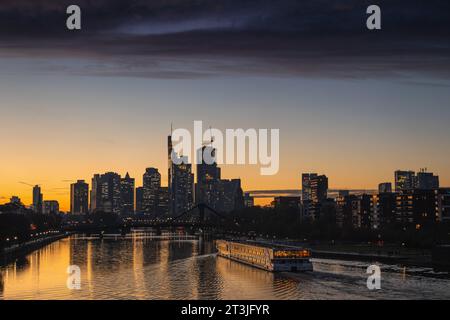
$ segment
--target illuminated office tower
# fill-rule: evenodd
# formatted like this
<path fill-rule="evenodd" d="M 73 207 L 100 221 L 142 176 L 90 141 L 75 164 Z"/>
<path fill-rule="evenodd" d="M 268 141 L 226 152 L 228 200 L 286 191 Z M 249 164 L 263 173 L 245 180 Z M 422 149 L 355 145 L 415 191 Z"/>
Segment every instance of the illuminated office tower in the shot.
<path fill-rule="evenodd" d="M 172 142 L 170 134 L 168 137 L 168 184 L 169 206 L 169 215 L 177 215 L 182 213 L 191 208 L 192 208 L 194 200 L 193 197 L 193 193 L 194 177 L 192 173 L 192 165 L 188 162 L 188 158 L 184 156 L 180 157 L 181 164 L 174 164 L 172 160 L 172 156 L 177 157 L 172 148 Z"/>
<path fill-rule="evenodd" d="M 241 179 L 232 179 L 228 180 L 226 179 L 222 179 L 218 181 L 219 188 L 218 186 L 219 193 L 218 204 L 216 210 L 221 212 L 228 213 L 234 211 L 240 210 L 244 208 L 244 196 L 243 191 L 241 187 Z"/>
<path fill-rule="evenodd" d="M 102 212 L 120 214 L 121 212 L 121 178 L 119 174 L 113 172 L 109 172 L 104 174 L 95 174 L 92 179 L 91 196 L 91 212 Z"/>
<path fill-rule="evenodd" d="M 89 209 L 88 204 L 89 185 L 83 180 L 79 180 L 75 183 L 71 184 L 70 191 L 70 213 L 78 215 L 83 214 L 88 214 Z"/>
<path fill-rule="evenodd" d="M 174 191 L 173 193 L 172 186 L 172 163 L 173 165 L 172 159 L 173 147 L 172 143 L 171 134 L 170 134 L 167 141 L 168 147 L 168 195 L 169 215 L 173 215 Z M 171 131 L 172 133 L 172 129 L 171 127 Z"/>
<path fill-rule="evenodd" d="M 136 190 L 136 213 L 143 213 L 143 187 L 137 187 Z"/>
<path fill-rule="evenodd" d="M 124 215 L 129 215 L 134 213 L 134 195 L 135 183 L 135 179 L 130 177 L 128 172 L 127 171 L 125 178 L 121 179 L 120 187 L 121 191 L 121 213 Z"/>
<path fill-rule="evenodd" d="M 161 185 L 161 176 L 157 168 L 147 168 L 143 176 L 142 207 L 142 211 L 146 214 L 153 214 L 157 213 L 159 192 Z"/>
<path fill-rule="evenodd" d="M 221 172 L 219 167 L 217 167 L 215 156 L 215 149 L 209 146 L 205 146 L 197 151 L 197 159 L 202 159 L 201 163 L 197 164 L 196 168 L 196 178 L 195 201 L 197 204 L 200 203 L 206 204 L 215 209 L 220 211 L 219 205 L 220 195 L 219 188 L 219 184 L 221 176 Z M 207 163 L 201 154 L 211 156 L 213 163 Z"/>
<path fill-rule="evenodd" d="M 169 205 L 168 187 L 160 187 L 158 195 L 158 207 L 157 209 L 158 217 L 164 218 L 163 217 L 168 215 Z"/>
<path fill-rule="evenodd" d="M 192 208 L 193 204 L 193 190 L 194 176 L 192 173 L 192 165 L 184 162 L 187 162 L 187 158 L 183 156 L 183 163 L 178 165 L 172 164 L 172 181 L 171 185 L 172 197 L 172 203 L 169 204 L 172 210 L 172 214 L 177 215 L 182 213 Z"/>

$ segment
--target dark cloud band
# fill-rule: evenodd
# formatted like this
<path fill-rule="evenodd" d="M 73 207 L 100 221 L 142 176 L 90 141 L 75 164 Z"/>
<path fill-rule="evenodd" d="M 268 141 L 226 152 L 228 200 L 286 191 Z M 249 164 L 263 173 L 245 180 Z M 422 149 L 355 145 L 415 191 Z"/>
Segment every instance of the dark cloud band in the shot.
<path fill-rule="evenodd" d="M 121 75 L 142 77 L 189 78 L 234 74 L 341 76 L 361 77 L 396 74 L 400 75 L 412 72 L 431 73 L 446 77 L 450 74 L 450 3 L 446 1 L 377 1 L 382 9 L 382 31 L 370 31 L 365 28 L 366 8 L 371 2 L 354 0 L 340 1 L 326 0 L 306 1 L 280 0 L 276 1 L 258 0 L 205 0 L 105 1 L 75 1 L 82 8 L 82 30 L 74 32 L 65 29 L 65 8 L 74 1 L 30 0 L 2 1 L 0 9 L 0 53 L 2 57 L 39 57 L 75 59 L 81 63 L 67 65 L 58 71 L 115 76 Z"/>

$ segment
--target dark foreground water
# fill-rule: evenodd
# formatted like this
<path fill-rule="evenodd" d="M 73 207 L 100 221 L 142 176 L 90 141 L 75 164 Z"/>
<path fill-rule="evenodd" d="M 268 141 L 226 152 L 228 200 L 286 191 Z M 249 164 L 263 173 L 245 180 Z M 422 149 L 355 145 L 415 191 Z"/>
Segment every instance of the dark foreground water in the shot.
<path fill-rule="evenodd" d="M 61 240 L 45 247 L 10 265 L 0 268 L 0 299 L 450 299 L 450 282 L 448 275 L 436 273 L 427 268 L 405 269 L 400 266 L 378 264 L 381 268 L 381 290 L 369 291 L 366 285 L 367 276 L 366 267 L 373 263 L 319 259 L 314 259 L 314 272 L 306 273 L 286 273 L 274 274 L 219 257 L 214 254 L 214 247 L 212 241 L 184 240 L 159 240 L 140 234 L 136 234 L 128 239 L 97 239 L 75 236 Z M 66 273 L 68 265 L 78 265 L 81 270 L 81 290 L 67 289 L 68 274 Z"/>

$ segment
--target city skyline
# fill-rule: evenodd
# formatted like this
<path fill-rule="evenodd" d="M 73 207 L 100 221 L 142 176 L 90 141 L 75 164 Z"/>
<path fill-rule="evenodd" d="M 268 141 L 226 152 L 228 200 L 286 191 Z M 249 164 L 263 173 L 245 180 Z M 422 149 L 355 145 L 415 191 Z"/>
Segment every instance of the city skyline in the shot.
<path fill-rule="evenodd" d="M 299 179 L 293 172 L 326 172 L 334 189 L 376 189 L 379 181 L 393 181 L 392 172 L 402 168 L 416 170 L 425 166 L 439 173 L 442 185 L 450 185 L 450 149 L 448 120 L 450 116 L 449 48 L 446 44 L 450 33 L 447 21 L 448 1 L 435 1 L 433 6 L 416 1 L 405 12 L 403 4 L 382 0 L 377 4 L 383 9 L 383 30 L 369 31 L 366 27 L 366 4 L 354 0 L 343 7 L 330 0 L 315 4 L 286 0 L 273 3 L 253 1 L 243 7 L 239 1 L 188 1 L 185 7 L 176 2 L 154 1 L 136 7 L 124 2 L 121 8 L 79 0 L 83 15 L 82 31 L 68 31 L 65 24 L 67 1 L 37 3 L 26 1 L 4 1 L 0 9 L 0 29 L 0 104 L 2 147 L 5 152 L 0 163 L 0 203 L 7 201 L 11 195 L 18 195 L 28 203 L 32 203 L 27 185 L 17 183 L 41 184 L 44 192 L 50 199 L 61 199 L 61 209 L 68 210 L 68 181 L 89 180 L 93 173 L 112 171 L 136 177 L 140 186 L 142 171 L 148 167 L 159 168 L 164 186 L 167 179 L 167 163 L 164 139 L 172 122 L 176 128 L 192 128 L 193 120 L 202 120 L 205 124 L 222 130 L 228 128 L 275 128 L 280 130 L 280 170 L 276 176 L 261 176 L 257 166 L 223 166 L 223 178 L 241 177 L 243 190 L 298 189 Z"/>
<path fill-rule="evenodd" d="M 302 312 L 299 300 L 361 300 L 450 299 L 450 4 L 448 0 L 373 1 L 366 0 L 246 0 L 2 0 L 0 6 L 0 193 L 0 300 L 151 300 L 157 312 L 161 300 L 180 300 L 174 308 L 161 307 L 167 316 L 184 317 L 274 317 L 292 304 L 295 315 Z"/>
<path fill-rule="evenodd" d="M 89 211 L 92 211 L 91 196 L 92 184 L 90 181 L 106 174 L 118 175 L 117 178 L 119 182 L 124 180 L 131 179 L 133 184 L 132 191 L 133 189 L 133 210 L 139 207 L 138 201 L 137 189 L 142 189 L 144 184 L 144 177 L 151 170 L 155 170 L 159 177 L 160 188 L 167 188 L 167 176 L 163 179 L 164 175 L 159 172 L 159 168 L 147 167 L 142 174 L 136 176 L 140 178 L 141 183 L 135 183 L 136 178 L 127 171 L 124 176 L 120 173 L 110 170 L 92 174 L 90 178 L 86 179 L 77 179 L 73 181 L 65 181 L 68 185 L 68 194 L 66 198 L 65 194 L 58 197 L 46 196 L 45 192 L 40 193 L 39 201 L 41 202 L 41 206 L 46 202 L 57 201 L 62 212 L 71 212 L 71 192 L 73 185 L 82 184 L 87 185 L 88 190 L 87 197 L 89 200 Z M 404 190 L 415 188 L 421 189 L 419 179 L 420 175 L 428 175 L 433 179 L 437 179 L 437 186 L 430 187 L 429 189 L 448 188 L 447 185 L 440 183 L 440 175 L 434 175 L 435 172 L 426 171 L 426 168 L 420 168 L 417 172 L 413 170 L 396 170 L 392 173 L 393 179 L 389 181 L 380 180 L 374 188 L 344 188 L 328 187 L 329 174 L 325 174 L 326 183 L 325 192 L 353 191 L 373 193 L 377 191 L 382 193 L 386 184 L 390 184 L 391 192 L 398 192 L 403 188 L 391 188 L 397 184 L 397 173 L 412 173 L 416 182 L 411 186 L 405 187 Z M 273 200 L 278 196 L 284 196 L 291 197 L 298 193 L 302 202 L 306 192 L 310 191 L 310 187 L 305 187 L 304 176 L 309 175 L 320 178 L 323 176 L 316 173 L 310 173 L 300 172 L 298 175 L 300 188 L 268 189 L 243 189 L 243 193 L 254 193 L 255 205 L 271 205 Z M 35 201 L 35 189 L 38 193 L 42 190 L 42 185 L 38 184 L 33 186 L 22 182 L 17 183 L 24 184 L 30 189 L 28 197 L 15 194 L 0 199 L 0 204 L 10 203 L 11 199 L 17 197 L 26 205 L 28 205 L 26 199 L 31 198 L 29 206 L 33 209 Z M 195 195 L 198 176 L 197 175 L 198 166 L 193 172 L 194 177 L 192 181 L 193 193 L 194 191 L 192 204 L 198 201 Z M 222 167 L 217 167 L 219 170 L 219 180 L 222 172 Z M 142 209 L 145 208 L 145 200 L 141 199 L 144 203 Z M 243 185 L 244 181 L 240 178 L 238 178 Z M 305 200 L 311 200 L 307 196 Z M 147 211 L 143 209 L 142 212 Z"/>

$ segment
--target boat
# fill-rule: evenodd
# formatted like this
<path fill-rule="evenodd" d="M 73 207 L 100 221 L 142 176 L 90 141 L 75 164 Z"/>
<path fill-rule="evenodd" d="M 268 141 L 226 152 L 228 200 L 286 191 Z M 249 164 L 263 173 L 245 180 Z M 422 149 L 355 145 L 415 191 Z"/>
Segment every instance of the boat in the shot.
<path fill-rule="evenodd" d="M 311 256 L 310 250 L 302 248 L 286 246 L 277 244 L 254 241 L 216 240 L 216 246 L 219 256 L 223 257 L 249 265 L 258 268 L 273 272 L 290 271 L 288 272 L 308 271 L 312 271 L 313 267 L 310 260 Z"/>

